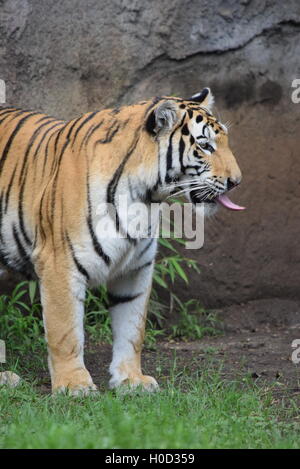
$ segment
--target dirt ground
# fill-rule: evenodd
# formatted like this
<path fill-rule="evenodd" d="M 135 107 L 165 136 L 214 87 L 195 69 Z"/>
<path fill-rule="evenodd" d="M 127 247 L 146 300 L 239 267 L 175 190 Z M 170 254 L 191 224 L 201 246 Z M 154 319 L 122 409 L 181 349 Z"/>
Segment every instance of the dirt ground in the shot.
<path fill-rule="evenodd" d="M 154 375 L 162 385 L 171 376 L 179 377 L 182 372 L 193 374 L 196 370 L 204 370 L 211 366 L 221 370 L 222 377 L 229 380 L 237 380 L 242 382 L 247 376 L 261 386 L 271 389 L 277 399 L 287 396 L 294 398 L 298 401 L 300 397 L 300 364 L 293 364 L 291 357 L 293 350 L 291 345 L 294 339 L 300 339 L 300 304 L 294 301 L 279 299 L 254 300 L 245 304 L 230 306 L 217 311 L 221 327 L 220 335 L 213 337 L 206 337 L 199 341 L 187 342 L 163 341 L 158 343 L 153 350 L 145 349 L 143 353 L 143 369 L 145 373 Z M 109 377 L 108 368 L 111 357 L 111 346 L 107 344 L 94 346 L 87 343 L 86 356 L 86 363 L 97 385 L 104 391 L 107 387 Z M 43 372 L 40 377 L 42 391 L 49 392 L 50 384 L 48 373 Z"/>

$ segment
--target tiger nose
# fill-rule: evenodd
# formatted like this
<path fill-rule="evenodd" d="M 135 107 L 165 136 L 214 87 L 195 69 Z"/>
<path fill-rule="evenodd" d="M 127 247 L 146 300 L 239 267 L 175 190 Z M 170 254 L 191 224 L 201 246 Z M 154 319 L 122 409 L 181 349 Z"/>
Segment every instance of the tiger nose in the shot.
<path fill-rule="evenodd" d="M 227 190 L 229 190 L 240 184 L 241 180 L 241 177 L 238 177 L 234 178 L 230 177 L 228 178 L 227 179 Z"/>

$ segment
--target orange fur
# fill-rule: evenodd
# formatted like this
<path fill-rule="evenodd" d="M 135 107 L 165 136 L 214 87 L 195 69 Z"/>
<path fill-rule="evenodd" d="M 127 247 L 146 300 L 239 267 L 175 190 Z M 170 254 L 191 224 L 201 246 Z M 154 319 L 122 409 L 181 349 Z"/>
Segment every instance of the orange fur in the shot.
<path fill-rule="evenodd" d="M 218 150 L 210 157 L 203 155 L 203 160 L 210 165 L 212 174 L 219 178 L 240 178 L 240 171 L 228 145 L 228 138 L 224 129 L 206 109 L 193 102 L 170 97 L 152 100 L 121 108 L 86 114 L 68 122 L 57 120 L 40 113 L 33 113 L 11 109 L 0 109 L 0 207 L 1 211 L 0 228 L 0 249 L 1 261 L 11 267 L 28 274 L 30 270 L 36 274 L 40 282 L 45 327 L 49 353 L 49 361 L 53 390 L 68 388 L 75 392 L 96 389 L 82 359 L 83 340 L 81 334 L 85 286 L 90 278 L 90 270 L 79 262 L 78 256 L 83 255 L 87 241 L 109 272 L 109 264 L 93 232 L 94 201 L 96 189 L 109 187 L 113 178 L 120 170 L 122 178 L 134 176 L 155 181 L 159 168 L 158 154 L 160 145 L 167 145 L 172 131 L 174 134 L 173 145 L 179 146 L 182 140 L 187 147 L 190 137 L 182 134 L 182 121 L 189 123 L 188 109 L 192 113 L 202 116 L 203 121 L 218 131 Z M 119 370 L 126 378 L 124 382 L 134 385 L 143 384 L 146 388 L 155 385 L 153 378 L 141 375 L 141 356 L 150 286 L 144 303 L 144 311 L 132 345 L 135 356 L 120 363 Z M 162 102 L 168 102 L 176 114 L 176 121 L 172 128 L 153 135 L 146 130 L 146 122 Z"/>

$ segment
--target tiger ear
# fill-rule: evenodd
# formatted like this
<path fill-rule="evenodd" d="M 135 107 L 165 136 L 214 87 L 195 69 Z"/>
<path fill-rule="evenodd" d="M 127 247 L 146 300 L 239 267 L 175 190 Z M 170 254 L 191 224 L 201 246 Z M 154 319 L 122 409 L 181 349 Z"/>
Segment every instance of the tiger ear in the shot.
<path fill-rule="evenodd" d="M 156 136 L 159 132 L 170 130 L 178 120 L 176 105 L 173 101 L 169 100 L 164 100 L 151 112 L 147 119 L 146 124 L 146 128 L 149 133 Z"/>
<path fill-rule="evenodd" d="M 192 96 L 189 100 L 192 101 L 200 103 L 201 105 L 209 110 L 211 110 L 213 106 L 214 102 L 214 97 L 211 92 L 210 88 L 206 87 L 200 92 Z"/>

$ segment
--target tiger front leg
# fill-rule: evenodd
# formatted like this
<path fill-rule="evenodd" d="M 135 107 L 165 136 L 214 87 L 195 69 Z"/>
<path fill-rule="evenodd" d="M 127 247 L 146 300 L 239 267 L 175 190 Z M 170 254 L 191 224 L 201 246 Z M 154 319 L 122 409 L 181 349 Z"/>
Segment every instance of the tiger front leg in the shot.
<path fill-rule="evenodd" d="M 84 312 L 85 278 L 78 272 L 74 273 L 70 267 L 61 260 L 48 260 L 42 265 L 40 261 L 36 269 L 40 279 L 40 286 L 45 332 L 48 348 L 48 361 L 50 372 L 53 392 L 62 391 L 67 391 L 72 395 L 86 395 L 97 389 L 89 373 L 84 364 L 83 354 L 84 342 L 83 319 Z"/>
<path fill-rule="evenodd" d="M 136 388 L 140 386 L 147 391 L 152 391 L 158 388 L 157 382 L 152 376 L 143 375 L 141 368 L 141 355 L 144 338 L 147 313 L 147 308 L 151 287 L 153 265 L 147 265 L 144 269 L 115 281 L 114 283 L 109 285 L 109 295 L 111 303 L 111 311 L 113 335 L 113 358 L 110 367 L 111 378 L 109 384 L 112 389 L 124 385 L 130 388 Z"/>

